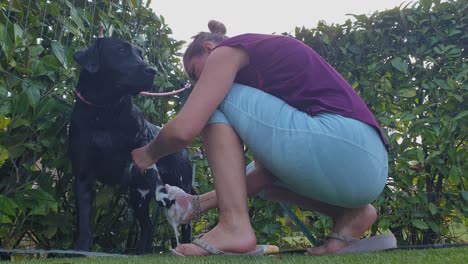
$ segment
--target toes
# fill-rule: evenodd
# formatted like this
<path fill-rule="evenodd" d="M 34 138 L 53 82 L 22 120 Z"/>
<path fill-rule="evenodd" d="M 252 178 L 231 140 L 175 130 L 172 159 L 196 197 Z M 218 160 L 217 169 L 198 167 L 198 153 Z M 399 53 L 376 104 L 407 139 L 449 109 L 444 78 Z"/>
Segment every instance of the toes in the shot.
<path fill-rule="evenodd" d="M 314 248 L 310 248 L 306 249 L 307 253 L 305 254 L 310 255 L 317 256 L 331 254 L 333 253 L 327 252 L 327 250 L 322 246 L 320 247 Z"/>
<path fill-rule="evenodd" d="M 180 244 L 175 250 L 180 253 L 187 256 L 200 256 L 207 255 L 208 253 L 208 252 L 197 246 L 193 244 Z"/>
<path fill-rule="evenodd" d="M 338 240 L 332 239 L 328 239 L 330 240 L 326 240 L 324 244 L 318 247 L 310 248 L 306 249 L 308 255 L 316 255 L 314 256 L 323 255 L 328 255 L 335 254 L 344 248 L 348 246 L 349 246 L 350 243 L 345 242 Z"/>

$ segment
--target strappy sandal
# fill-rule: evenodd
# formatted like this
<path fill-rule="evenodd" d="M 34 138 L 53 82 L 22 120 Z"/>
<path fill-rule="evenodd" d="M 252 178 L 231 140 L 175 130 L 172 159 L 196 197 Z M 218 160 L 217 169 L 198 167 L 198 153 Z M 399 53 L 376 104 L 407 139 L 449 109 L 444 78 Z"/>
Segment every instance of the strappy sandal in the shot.
<path fill-rule="evenodd" d="M 193 241 L 192 244 L 194 244 L 205 250 L 210 254 L 208 255 L 216 255 L 239 256 L 258 256 L 266 254 L 275 253 L 279 252 L 279 251 L 278 247 L 274 246 L 266 245 L 257 245 L 255 249 L 251 251 L 243 253 L 240 253 L 228 252 L 220 250 L 213 246 L 205 242 L 202 238 L 198 238 Z M 188 256 L 181 253 L 174 249 L 171 250 L 172 255 L 179 256 Z"/>
<path fill-rule="evenodd" d="M 326 236 L 329 238 L 335 239 L 347 242 L 351 242 L 351 244 L 337 252 L 336 254 L 351 253 L 367 252 L 378 251 L 384 250 L 393 249 L 397 247 L 395 235 L 391 234 L 384 234 L 362 239 L 358 239 L 353 237 L 341 234 L 336 232 L 333 232 Z"/>

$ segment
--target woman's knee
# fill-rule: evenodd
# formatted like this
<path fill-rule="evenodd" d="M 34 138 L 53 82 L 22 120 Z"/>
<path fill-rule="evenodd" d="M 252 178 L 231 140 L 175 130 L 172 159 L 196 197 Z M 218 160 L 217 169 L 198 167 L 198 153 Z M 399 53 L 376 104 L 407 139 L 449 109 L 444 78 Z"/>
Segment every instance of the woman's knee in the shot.
<path fill-rule="evenodd" d="M 213 124 L 216 123 L 223 123 L 230 126 L 230 122 L 229 121 L 223 112 L 222 112 L 218 109 L 217 108 L 210 118 L 207 123 L 207 125 Z"/>
<path fill-rule="evenodd" d="M 205 125 L 200 134 L 202 138 L 204 138 L 216 136 L 218 135 L 220 130 L 225 128 L 228 127 L 231 129 L 233 129 L 232 128 L 229 123 L 221 122 L 212 122 L 214 123 L 209 123 Z"/>

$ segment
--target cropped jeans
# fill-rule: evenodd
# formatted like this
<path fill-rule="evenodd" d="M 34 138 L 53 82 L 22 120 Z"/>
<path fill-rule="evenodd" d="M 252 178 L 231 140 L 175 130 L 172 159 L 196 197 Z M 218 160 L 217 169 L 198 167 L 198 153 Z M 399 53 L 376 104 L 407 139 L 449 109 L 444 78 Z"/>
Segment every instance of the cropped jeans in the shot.
<path fill-rule="evenodd" d="M 231 89 L 207 123 L 224 123 L 232 127 L 257 160 L 279 180 L 275 184 L 288 189 L 302 196 L 332 205 L 348 208 L 356 208 L 370 203 L 376 199 L 382 191 L 386 183 L 388 172 L 388 160 L 387 151 L 376 130 L 369 125 L 354 119 L 331 113 L 322 113 L 312 116 L 300 111 L 278 98 L 255 88 L 234 83 Z"/>

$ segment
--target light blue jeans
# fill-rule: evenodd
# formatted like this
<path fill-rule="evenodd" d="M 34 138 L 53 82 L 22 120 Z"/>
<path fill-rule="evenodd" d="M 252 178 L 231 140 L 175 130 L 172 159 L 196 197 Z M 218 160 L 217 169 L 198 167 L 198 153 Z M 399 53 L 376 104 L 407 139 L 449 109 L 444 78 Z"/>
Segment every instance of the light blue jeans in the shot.
<path fill-rule="evenodd" d="M 277 184 L 300 195 L 329 204 L 349 208 L 356 208 L 370 203 L 375 200 L 382 191 L 386 182 L 388 171 L 388 161 L 387 152 L 376 130 L 370 126 L 362 122 L 335 114 L 323 113 L 313 116 L 300 111 L 278 98 L 262 91 L 245 85 L 234 84 L 229 92 L 207 123 L 224 123 L 231 126 L 250 150 L 256 159 L 278 178 Z"/>

